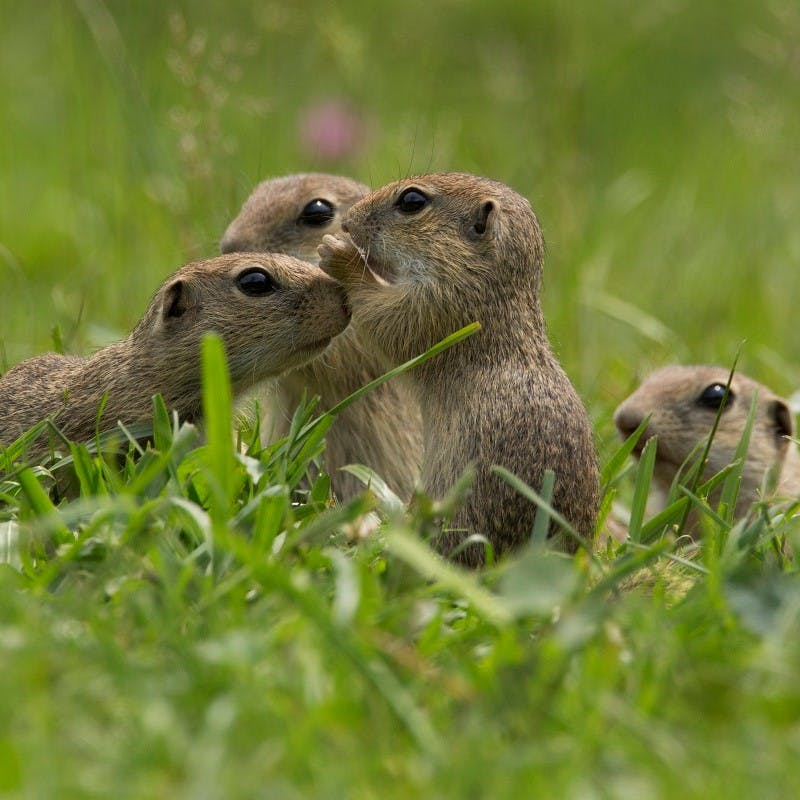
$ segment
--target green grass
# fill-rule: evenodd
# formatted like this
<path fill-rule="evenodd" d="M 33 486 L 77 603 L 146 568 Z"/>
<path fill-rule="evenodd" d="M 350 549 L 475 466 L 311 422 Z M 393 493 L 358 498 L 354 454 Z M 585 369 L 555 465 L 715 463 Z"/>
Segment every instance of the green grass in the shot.
<path fill-rule="evenodd" d="M 800 789 L 800 660 L 798 567 L 781 554 L 782 537 L 799 551 L 798 525 L 778 509 L 756 506 L 746 521 L 731 523 L 736 466 L 720 478 L 725 506 L 713 510 L 676 488 L 666 510 L 653 521 L 642 515 L 649 470 L 631 471 L 610 424 L 613 408 L 651 367 L 673 361 L 733 364 L 786 395 L 798 385 L 800 262 L 800 107 L 795 103 L 800 15 L 794 2 L 525 3 L 392 4 L 375 11 L 361 2 L 120 3 L 56 0 L 3 7 L 0 66 L 0 359 L 9 365 L 60 343 L 69 352 L 86 352 L 130 330 L 163 277 L 185 261 L 214 254 L 223 230 L 256 180 L 308 168 L 344 172 L 374 184 L 428 169 L 464 169 L 504 180 L 532 199 L 548 239 L 544 301 L 552 340 L 595 421 L 606 493 L 604 512 L 619 498 L 631 507 L 636 542 L 570 560 L 542 550 L 540 544 L 477 575 L 437 561 L 427 544 L 438 508 L 422 497 L 406 516 L 380 487 L 343 507 L 329 505 L 327 476 L 318 475 L 299 504 L 296 491 L 323 445 L 311 408 L 299 409 L 289 439 L 259 446 L 256 431 L 245 425 L 239 452 L 230 446 L 226 403 L 209 402 L 205 443 L 155 405 L 155 450 L 120 462 L 71 447 L 78 497 L 55 500 L 45 471 L 0 466 L 0 790 L 18 797 L 521 797 L 790 797 Z M 308 106 L 331 95 L 352 102 L 368 129 L 362 149 L 333 162 L 305 149 L 296 131 Z M 702 518 L 706 534 L 699 549 L 663 535 L 690 507 Z M 224 375 L 218 352 L 207 365 Z M 709 490 L 689 479 L 695 497 Z"/>
<path fill-rule="evenodd" d="M 685 502 L 676 486 L 660 524 L 646 523 L 631 544 L 571 558 L 548 550 L 538 535 L 522 553 L 476 574 L 440 561 L 429 548 L 440 506 L 419 497 L 408 515 L 379 487 L 344 505 L 330 504 L 328 477 L 321 473 L 302 489 L 330 419 L 313 420 L 311 407 L 299 408 L 288 437 L 262 448 L 257 430 L 244 426 L 233 444 L 224 354 L 216 339 L 204 346 L 206 441 L 168 417 L 161 402 L 154 402 L 154 448 L 138 455 L 132 438 L 120 457 L 93 454 L 80 444 L 69 447 L 77 496 L 53 504 L 51 475 L 6 464 L 2 474 L 4 564 L 0 568 L 0 621 L 2 729 L 0 787 L 25 796 L 356 796 L 589 795 L 790 796 L 796 791 L 797 636 L 798 595 L 795 566 L 782 555 L 784 538 L 800 547 L 797 521 L 761 505 L 735 526 L 693 496 L 692 504 L 712 519 L 700 549 L 664 531 L 683 517 Z M 604 473 L 604 493 L 611 499 L 624 475 L 623 458 L 613 457 Z M 634 495 L 644 492 L 650 475 L 641 470 Z M 545 507 L 547 501 L 522 485 L 519 489 Z M 65 475 L 66 464 L 56 461 L 51 474 Z"/>

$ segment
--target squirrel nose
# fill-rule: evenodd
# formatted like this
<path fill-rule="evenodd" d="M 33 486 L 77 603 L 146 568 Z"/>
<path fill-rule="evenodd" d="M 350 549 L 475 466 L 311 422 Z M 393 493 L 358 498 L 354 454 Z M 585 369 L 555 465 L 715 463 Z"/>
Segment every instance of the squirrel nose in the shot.
<path fill-rule="evenodd" d="M 341 230 L 346 233 L 349 233 L 349 229 L 346 222 L 342 222 L 341 225 Z"/>
<path fill-rule="evenodd" d="M 621 434 L 626 438 L 632 434 L 636 430 L 645 417 L 639 412 L 633 409 L 619 406 L 614 415 L 614 423 Z"/>
<path fill-rule="evenodd" d="M 226 236 L 222 240 L 220 246 L 220 250 L 222 254 L 226 254 L 236 252 L 242 252 L 248 249 L 244 243 L 234 238 L 230 238 Z"/>

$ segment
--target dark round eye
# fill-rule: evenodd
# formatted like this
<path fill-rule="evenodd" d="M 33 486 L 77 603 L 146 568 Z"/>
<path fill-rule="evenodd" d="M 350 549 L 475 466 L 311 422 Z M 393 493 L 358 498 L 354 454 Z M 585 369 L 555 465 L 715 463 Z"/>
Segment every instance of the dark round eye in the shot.
<path fill-rule="evenodd" d="M 733 401 L 734 396 L 732 391 L 728 391 L 727 400 L 725 397 L 726 385 L 722 383 L 713 383 L 706 387 L 702 392 L 697 399 L 697 403 L 702 406 L 714 410 L 718 410 L 722 405 L 724 399 L 726 406 Z"/>
<path fill-rule="evenodd" d="M 316 198 L 308 203 L 303 209 L 298 219 L 298 223 L 315 227 L 326 225 L 334 218 L 335 212 L 334 206 L 326 200 L 320 198 Z"/>
<path fill-rule="evenodd" d="M 260 267 L 250 267 L 241 272 L 236 279 L 236 286 L 246 295 L 256 297 L 268 294 L 276 290 L 277 286 L 274 280 L 267 271 Z"/>
<path fill-rule="evenodd" d="M 418 189 L 412 187 L 402 192 L 395 204 L 400 211 L 404 213 L 411 214 L 417 213 L 425 207 L 429 201 L 428 197 Z"/>

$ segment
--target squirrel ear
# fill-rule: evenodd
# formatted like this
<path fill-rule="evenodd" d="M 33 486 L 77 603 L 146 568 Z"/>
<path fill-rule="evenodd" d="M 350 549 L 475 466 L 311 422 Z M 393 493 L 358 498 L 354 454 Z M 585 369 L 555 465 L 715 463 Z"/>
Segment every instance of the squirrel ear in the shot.
<path fill-rule="evenodd" d="M 493 201 L 485 201 L 479 205 L 473 217 L 470 229 L 470 234 L 472 238 L 477 239 L 481 238 L 492 229 L 493 213 L 495 207 Z"/>
<path fill-rule="evenodd" d="M 794 434 L 794 421 L 791 411 L 785 402 L 779 399 L 772 400 L 768 407 L 768 414 L 775 427 L 775 434 L 780 437 L 791 436 Z"/>
<path fill-rule="evenodd" d="M 162 306 L 162 316 L 165 318 L 179 318 L 186 312 L 189 307 L 189 293 L 184 281 L 179 279 L 170 284 L 165 290 L 164 299 Z"/>

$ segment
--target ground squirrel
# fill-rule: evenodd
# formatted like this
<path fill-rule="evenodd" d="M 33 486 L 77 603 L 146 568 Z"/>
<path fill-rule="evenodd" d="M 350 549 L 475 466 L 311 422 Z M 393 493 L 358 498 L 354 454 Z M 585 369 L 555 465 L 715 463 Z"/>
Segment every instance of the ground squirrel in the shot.
<path fill-rule="evenodd" d="M 168 408 L 177 410 L 182 420 L 197 420 L 201 407 L 199 356 L 202 334 L 213 331 L 221 336 L 225 344 L 234 394 L 241 392 L 259 380 L 279 374 L 319 355 L 334 337 L 348 326 L 349 313 L 343 289 L 317 267 L 285 255 L 237 254 L 189 264 L 176 271 L 157 292 L 140 322 L 128 337 L 87 357 L 47 354 L 21 362 L 0 378 L 0 443 L 8 445 L 38 421 L 55 415 L 56 426 L 71 440 L 86 440 L 94 435 L 102 396 L 108 393 L 100 429 L 112 428 L 117 421 L 131 423 L 152 419 L 151 395 L 161 393 Z M 38 454 L 46 452 L 40 444 Z"/>
<path fill-rule="evenodd" d="M 262 251 L 283 252 L 318 264 L 317 248 L 324 234 L 338 232 L 344 211 L 370 191 L 369 187 L 345 177 L 310 172 L 264 181 L 256 187 L 226 231 L 221 243 L 222 251 Z M 362 463 L 375 470 L 402 499 L 408 500 L 419 477 L 422 458 L 422 427 L 418 404 L 402 379 L 395 379 L 375 390 L 341 413 L 327 436 L 327 446 L 323 461 L 332 478 L 333 491 L 344 500 L 364 489 L 359 480 L 338 469 L 348 464 Z M 264 397 L 268 418 L 265 423 L 281 434 L 304 394 L 320 396 L 320 409 L 325 411 L 385 371 L 385 362 L 364 348 L 352 326 L 335 340 L 322 357 L 280 377 L 277 382 L 278 409 L 270 411 L 269 397 Z"/>
<path fill-rule="evenodd" d="M 598 473 L 591 429 L 585 408 L 550 348 L 540 302 L 543 243 L 540 227 L 528 201 L 501 183 L 467 174 L 443 173 L 403 179 L 373 193 L 349 209 L 338 237 L 326 236 L 320 248 L 321 266 L 347 286 L 356 330 L 377 354 L 395 363 L 419 354 L 452 332 L 476 320 L 482 324 L 478 332 L 410 373 L 421 405 L 424 428 L 423 486 L 435 497 L 442 496 L 471 463 L 477 469 L 471 493 L 441 542 L 443 551 L 449 553 L 470 533 L 484 533 L 500 553 L 530 538 L 536 507 L 490 471 L 493 465 L 501 465 L 538 490 L 547 467 L 557 473 L 552 505 L 585 537 L 592 537 L 598 508 Z M 482 561 L 483 548 L 471 545 L 457 557 L 471 565 Z M 568 537 L 565 545 L 572 551 L 576 543 Z"/>
<path fill-rule="evenodd" d="M 712 366 L 668 366 L 654 372 L 615 410 L 614 421 L 622 436 L 628 438 L 649 414 L 650 421 L 635 450 L 638 457 L 649 437 L 656 436 L 658 440 L 654 473 L 655 495 L 649 504 L 653 511 L 660 507 L 679 468 L 709 435 L 719 408 L 723 403 L 730 370 Z M 704 479 L 711 477 L 733 461 L 742 436 L 753 398 L 758 393 L 757 406 L 736 509 L 736 516 L 743 516 L 756 498 L 767 471 L 774 466 L 780 477 L 775 494 L 786 497 L 800 497 L 800 457 L 794 444 L 787 438 L 795 434 L 794 420 L 787 401 L 775 395 L 770 389 L 739 373 L 735 373 L 711 447 Z"/>

